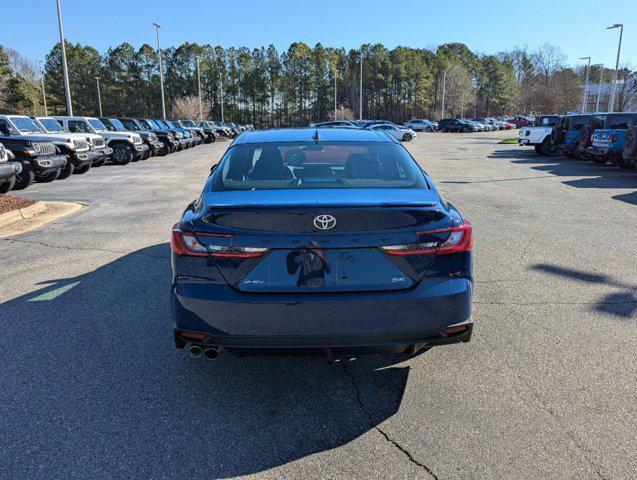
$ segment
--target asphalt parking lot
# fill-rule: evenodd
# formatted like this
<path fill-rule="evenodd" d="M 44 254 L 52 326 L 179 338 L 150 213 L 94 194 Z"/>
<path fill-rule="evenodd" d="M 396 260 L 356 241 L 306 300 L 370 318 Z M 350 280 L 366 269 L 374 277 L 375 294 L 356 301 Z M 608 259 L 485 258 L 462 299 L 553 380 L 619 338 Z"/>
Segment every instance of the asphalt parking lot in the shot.
<path fill-rule="evenodd" d="M 168 293 L 170 288 L 169 231 L 187 203 L 198 195 L 206 175 L 228 144 L 218 143 L 122 167 L 107 166 L 51 184 L 37 184 L 20 194 L 28 198 L 84 202 L 86 209 L 19 237 L 0 240 L 0 361 L 0 478 L 225 478 L 245 475 L 264 478 L 580 478 L 631 479 L 637 470 L 637 322 L 637 173 L 558 157 L 539 157 L 532 149 L 496 143 L 511 132 L 471 134 L 422 134 L 407 147 L 434 179 L 442 193 L 473 223 L 475 231 L 475 329 L 471 343 L 437 348 L 415 357 L 371 356 L 328 364 L 322 358 L 292 357 L 235 358 L 223 352 L 215 362 L 191 358 L 173 347 Z"/>

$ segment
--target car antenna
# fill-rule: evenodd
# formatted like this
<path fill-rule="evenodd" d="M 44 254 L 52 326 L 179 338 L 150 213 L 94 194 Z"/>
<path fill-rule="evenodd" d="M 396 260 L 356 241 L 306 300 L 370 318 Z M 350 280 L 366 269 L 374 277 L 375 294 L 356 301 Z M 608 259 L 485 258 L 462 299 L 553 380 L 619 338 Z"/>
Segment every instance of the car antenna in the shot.
<path fill-rule="evenodd" d="M 312 138 L 315 142 L 316 143 L 318 143 L 319 139 L 318 129 L 315 129 L 315 132 Z"/>

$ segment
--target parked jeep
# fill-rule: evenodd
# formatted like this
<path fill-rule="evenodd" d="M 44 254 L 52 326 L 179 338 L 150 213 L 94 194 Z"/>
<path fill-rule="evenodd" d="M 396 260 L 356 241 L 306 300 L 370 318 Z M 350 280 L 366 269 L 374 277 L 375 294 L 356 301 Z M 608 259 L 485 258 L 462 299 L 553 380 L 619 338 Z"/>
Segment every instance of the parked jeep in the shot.
<path fill-rule="evenodd" d="M 630 168 L 633 163 L 624 161 L 624 143 L 626 132 L 633 127 L 637 126 L 637 112 L 623 112 L 621 113 L 610 113 L 606 114 L 602 128 L 595 129 L 593 134 L 592 145 L 589 149 L 590 154 L 593 161 L 600 164 L 605 164 L 609 160 L 621 168 Z"/>
<path fill-rule="evenodd" d="M 124 128 L 129 131 L 135 132 L 141 135 L 144 142 L 148 144 L 152 151 L 152 155 L 164 156 L 171 152 L 170 137 L 175 137 L 171 133 L 166 131 L 156 132 L 144 127 L 138 119 L 127 117 L 119 117 L 116 119 L 121 122 Z"/>
<path fill-rule="evenodd" d="M 16 173 L 13 190 L 20 190 L 26 188 L 35 180 L 42 182 L 49 182 L 57 179 L 61 171 L 65 166 L 67 162 L 66 156 L 60 154 L 56 146 L 51 141 L 41 141 L 39 136 L 34 137 L 17 135 L 5 136 L 0 134 L 0 142 L 4 147 L 12 152 L 15 157 L 15 160 L 21 164 L 21 168 L 20 172 Z"/>
<path fill-rule="evenodd" d="M 634 169 L 637 163 L 637 127 L 633 126 L 628 129 L 624 137 L 623 156 L 624 168 L 630 169 Z"/>
<path fill-rule="evenodd" d="M 183 135 L 185 142 L 184 148 L 190 148 L 196 146 L 196 140 L 192 132 L 188 130 L 183 128 L 176 122 L 169 120 L 159 119 L 155 119 L 156 123 L 165 128 L 175 130 L 179 132 Z"/>
<path fill-rule="evenodd" d="M 160 141 L 155 133 L 141 129 L 135 122 L 136 121 L 126 118 L 107 118 L 103 117 L 99 119 L 110 131 L 127 132 L 133 132 L 139 134 L 145 144 L 150 148 L 142 155 L 141 160 L 145 160 L 155 155 L 159 152 L 162 151 L 162 155 L 166 155 L 169 152 L 161 150 L 164 148 L 164 144 Z M 123 120 L 127 123 L 125 125 Z"/>
<path fill-rule="evenodd" d="M 202 128 L 197 126 L 194 121 L 190 120 L 171 120 L 173 124 L 180 126 L 180 127 L 189 131 L 194 135 L 197 145 L 203 143 L 205 140 L 205 134 Z"/>
<path fill-rule="evenodd" d="M 182 133 L 172 129 L 168 129 L 164 126 L 159 124 L 153 120 L 149 119 L 143 119 L 136 119 L 143 128 L 156 134 L 169 149 L 169 154 L 185 148 L 186 141 L 185 143 Z"/>
<path fill-rule="evenodd" d="M 90 168 L 90 161 L 89 157 L 90 153 L 88 143 L 85 138 L 71 135 L 65 131 L 59 134 L 53 133 L 49 133 L 30 117 L 19 115 L 0 115 L 0 132 L 6 135 L 12 135 L 27 136 L 32 139 L 43 141 L 49 141 L 54 143 L 61 153 L 67 156 L 67 161 L 62 171 L 58 174 L 57 179 L 64 179 L 70 176 L 74 171 L 76 164 L 81 167 L 85 167 Z"/>
<path fill-rule="evenodd" d="M 150 148 L 144 144 L 140 135 L 133 133 L 115 132 L 109 131 L 106 127 L 99 119 L 92 117 L 79 117 L 57 116 L 55 118 L 62 123 L 65 128 L 72 132 L 81 133 L 92 133 L 100 135 L 105 139 L 107 146 L 113 149 L 111 160 L 114 164 L 123 165 L 139 160 Z"/>
<path fill-rule="evenodd" d="M 556 115 L 546 115 L 537 117 L 533 126 L 522 127 L 519 132 L 518 144 L 521 146 L 533 146 L 538 154 L 545 155 L 550 155 L 556 152 L 556 148 L 551 141 L 551 134 L 554 126 L 558 124 L 560 117 Z"/>
<path fill-rule="evenodd" d="M 561 117 L 559 122 L 553 129 L 551 133 L 551 142 L 556 150 L 561 154 L 570 158 L 581 158 L 579 153 L 580 149 L 580 144 L 586 140 L 583 137 L 580 142 L 580 136 L 583 131 L 585 137 L 588 130 L 583 128 L 590 125 L 591 115 L 566 115 Z"/>
<path fill-rule="evenodd" d="M 1 142 L 0 145 L 0 194 L 5 194 L 13 188 L 17 175 L 21 173 L 22 167 L 20 162 L 15 161 L 15 157 L 11 151 L 5 148 Z"/>
<path fill-rule="evenodd" d="M 216 127 L 211 122 L 205 121 L 198 121 L 198 127 L 202 129 L 205 135 L 204 143 L 214 143 L 218 135 Z"/>

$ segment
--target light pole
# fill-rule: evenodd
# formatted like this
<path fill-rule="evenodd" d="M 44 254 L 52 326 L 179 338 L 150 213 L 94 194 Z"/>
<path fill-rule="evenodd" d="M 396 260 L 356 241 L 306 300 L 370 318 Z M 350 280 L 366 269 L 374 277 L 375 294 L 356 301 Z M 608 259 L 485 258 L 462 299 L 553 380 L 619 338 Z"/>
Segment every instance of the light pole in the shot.
<path fill-rule="evenodd" d="M 100 86 L 100 77 L 96 76 L 95 75 L 97 90 L 98 104 L 99 112 L 99 116 L 101 117 L 103 116 L 102 109 L 101 97 Z"/>
<path fill-rule="evenodd" d="M 39 66 L 40 64 L 41 87 L 43 99 L 44 115 L 48 117 L 48 111 L 47 107 L 45 90 L 44 77 L 44 71 L 43 62 L 42 60 L 38 60 Z"/>
<path fill-rule="evenodd" d="M 590 68 L 591 57 L 581 57 L 580 60 L 588 60 L 588 63 L 586 69 L 585 86 L 583 96 L 581 112 L 582 114 L 586 113 L 586 112 L 588 93 L 589 78 Z"/>
<path fill-rule="evenodd" d="M 600 67 L 600 72 L 598 88 L 598 92 L 596 102 L 595 113 L 599 112 L 599 105 L 601 96 L 601 92 L 603 80 L 603 76 L 604 70 L 603 64 L 598 64 L 594 65 Z"/>
<path fill-rule="evenodd" d="M 616 90 L 616 86 L 618 71 L 620 55 L 622 38 L 623 34 L 623 24 L 615 24 L 606 28 L 611 29 L 620 28 L 620 32 L 617 53 L 615 69 L 613 76 L 612 84 L 611 97 L 610 96 L 608 111 L 612 112 L 614 108 L 615 96 Z"/>
<path fill-rule="evenodd" d="M 67 115 L 73 116 L 73 112 L 71 99 L 69 79 L 67 61 L 66 56 L 65 43 L 65 39 L 63 29 L 61 9 L 60 0 L 57 0 L 57 8 L 59 29 L 61 46 L 62 61 L 64 82 L 66 102 Z"/>
<path fill-rule="evenodd" d="M 200 66 L 200 58 L 196 56 L 197 75 L 198 83 L 198 87 L 199 105 L 200 121 L 203 121 L 203 113 L 202 98 L 201 87 Z"/>
<path fill-rule="evenodd" d="M 363 82 L 363 51 L 361 48 L 360 59 L 360 67 L 359 90 L 359 120 L 362 120 L 363 116 L 362 111 L 363 113 L 363 92 L 362 88 Z"/>
<path fill-rule="evenodd" d="M 160 79 L 161 101 L 162 107 L 162 118 L 166 119 L 165 99 L 164 95 L 163 74 L 162 57 L 160 45 L 160 38 L 159 31 L 162 26 L 157 23 L 152 23 L 156 29 L 157 42 L 159 67 Z"/>
<path fill-rule="evenodd" d="M 337 73 L 336 64 L 334 67 L 334 120 L 337 120 Z"/>
<path fill-rule="evenodd" d="M 219 76 L 220 82 L 220 101 L 221 119 L 222 124 L 224 121 L 224 107 L 223 88 L 223 84 L 222 75 L 220 72 Z"/>
<path fill-rule="evenodd" d="M 444 70 L 443 73 L 443 90 L 442 94 L 441 111 L 441 119 L 444 118 L 445 108 L 445 104 L 446 84 L 446 70 Z"/>

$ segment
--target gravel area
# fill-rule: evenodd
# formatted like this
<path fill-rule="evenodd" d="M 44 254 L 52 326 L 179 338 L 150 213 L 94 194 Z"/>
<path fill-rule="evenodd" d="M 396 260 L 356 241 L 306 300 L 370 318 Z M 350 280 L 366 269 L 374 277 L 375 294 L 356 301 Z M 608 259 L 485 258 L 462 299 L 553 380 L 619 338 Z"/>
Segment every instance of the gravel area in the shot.
<path fill-rule="evenodd" d="M 37 202 L 12 195 L 11 195 L 0 194 L 0 214 L 6 213 L 13 210 L 17 210 L 31 205 Z"/>

